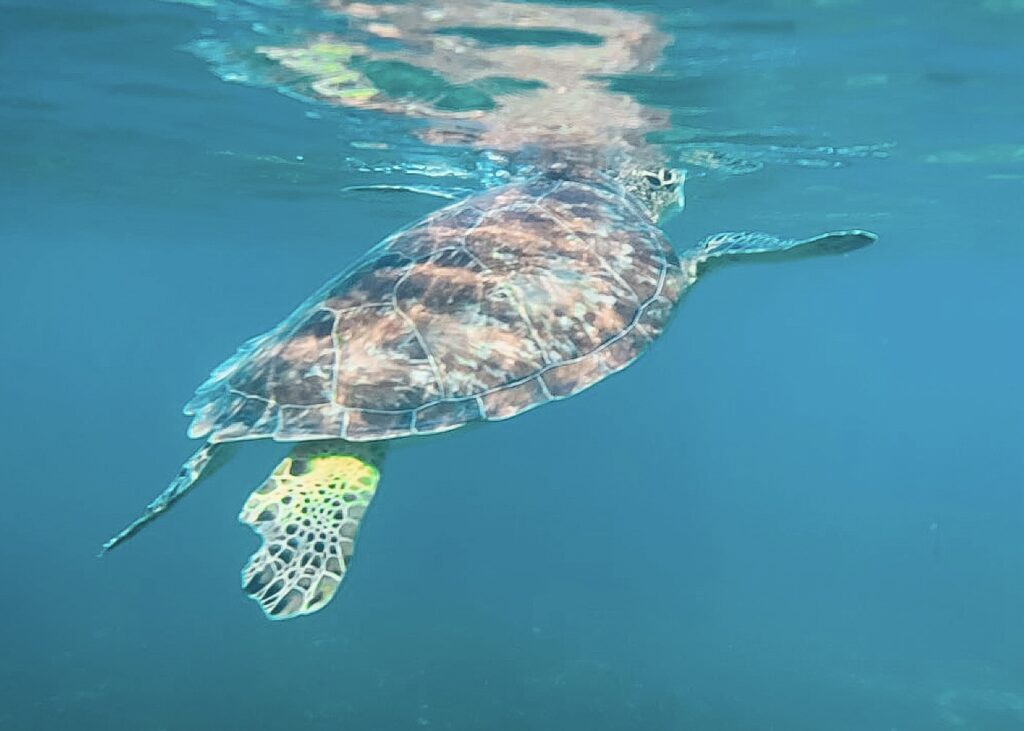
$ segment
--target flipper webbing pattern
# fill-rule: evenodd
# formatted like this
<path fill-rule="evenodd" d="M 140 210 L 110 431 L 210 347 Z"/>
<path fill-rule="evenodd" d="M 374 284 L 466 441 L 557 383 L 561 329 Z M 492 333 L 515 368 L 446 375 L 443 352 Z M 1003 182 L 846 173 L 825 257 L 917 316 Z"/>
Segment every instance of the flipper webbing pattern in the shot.
<path fill-rule="evenodd" d="M 327 440 L 300 444 L 282 461 L 263 485 L 251 494 L 238 518 L 262 536 L 263 542 L 241 574 L 244 591 L 258 602 L 270 619 L 285 619 L 317 611 L 327 604 L 334 595 L 349 566 L 359 525 L 376 491 L 384 448 L 379 444 L 355 444 L 339 440 Z"/>

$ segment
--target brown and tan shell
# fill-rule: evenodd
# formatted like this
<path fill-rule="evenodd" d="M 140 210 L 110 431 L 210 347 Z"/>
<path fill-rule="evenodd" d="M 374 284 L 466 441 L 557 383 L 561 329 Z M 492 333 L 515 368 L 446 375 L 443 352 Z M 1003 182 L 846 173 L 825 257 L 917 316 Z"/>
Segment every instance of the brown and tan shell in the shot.
<path fill-rule="evenodd" d="M 443 209 L 384 240 L 352 268 L 327 284 L 274 329 L 248 342 L 210 376 L 184 410 L 193 417 L 189 435 L 217 442 L 257 438 L 291 441 L 330 438 L 366 441 L 445 431 L 473 421 L 508 418 L 546 402 L 570 396 L 630 364 L 660 334 L 681 292 L 692 280 L 646 210 L 615 181 L 600 178 L 587 182 L 541 178 L 486 191 Z"/>

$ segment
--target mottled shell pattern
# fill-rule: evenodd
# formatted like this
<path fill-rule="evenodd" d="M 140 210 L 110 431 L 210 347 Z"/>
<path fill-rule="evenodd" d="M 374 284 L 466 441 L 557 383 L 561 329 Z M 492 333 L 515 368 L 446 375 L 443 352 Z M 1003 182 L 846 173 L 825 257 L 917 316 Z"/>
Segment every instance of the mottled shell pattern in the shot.
<path fill-rule="evenodd" d="M 189 436 L 220 442 L 257 438 L 296 441 L 326 438 L 366 441 L 445 431 L 474 421 L 505 419 L 544 403 L 572 395 L 633 362 L 662 331 L 681 292 L 694 280 L 693 267 L 683 267 L 646 207 L 615 179 L 595 176 L 585 181 L 542 177 L 489 190 L 443 209 L 385 239 L 346 272 L 329 282 L 274 329 L 248 342 L 201 386 L 184 411 L 193 417 Z"/>

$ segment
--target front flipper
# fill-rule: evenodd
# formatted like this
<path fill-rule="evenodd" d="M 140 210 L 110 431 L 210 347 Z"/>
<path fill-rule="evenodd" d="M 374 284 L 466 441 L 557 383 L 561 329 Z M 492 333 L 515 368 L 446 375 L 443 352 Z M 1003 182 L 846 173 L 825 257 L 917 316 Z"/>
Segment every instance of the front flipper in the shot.
<path fill-rule="evenodd" d="M 300 444 L 277 467 L 263 485 L 251 494 L 238 519 L 251 527 L 264 539 L 261 547 L 251 557 L 242 574 L 243 590 L 259 603 L 269 619 L 285 619 L 317 611 L 327 604 L 334 595 L 348 568 L 359 524 L 375 493 L 384 452 L 384 443 L 353 443 L 340 440 L 325 440 Z"/>
<path fill-rule="evenodd" d="M 877 240 L 876 234 L 861 230 L 831 232 L 805 239 L 787 239 L 764 233 L 754 232 L 731 232 L 715 234 L 702 241 L 697 250 L 706 258 L 727 257 L 750 254 L 775 254 L 786 258 L 818 255 L 823 254 L 840 254 L 866 246 Z"/>

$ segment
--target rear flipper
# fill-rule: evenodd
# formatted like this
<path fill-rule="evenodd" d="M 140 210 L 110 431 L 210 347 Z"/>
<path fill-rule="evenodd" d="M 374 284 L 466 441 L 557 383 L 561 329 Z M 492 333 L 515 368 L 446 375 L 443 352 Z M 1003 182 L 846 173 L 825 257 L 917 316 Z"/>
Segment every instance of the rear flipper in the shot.
<path fill-rule="evenodd" d="M 158 517 L 196 485 L 202 478 L 210 475 L 223 463 L 230 452 L 230 445 L 206 443 L 184 462 L 175 478 L 162 493 L 147 506 L 142 515 L 130 524 L 126 528 L 103 544 L 99 555 L 103 556 L 106 552 L 133 536 L 147 524 Z"/>
<path fill-rule="evenodd" d="M 359 524 L 376 490 L 384 449 L 383 443 L 353 443 L 340 440 L 324 440 L 300 444 L 277 467 L 264 484 L 250 495 L 239 517 L 263 538 L 262 546 L 251 557 L 241 575 L 244 591 L 258 601 L 269 619 L 285 619 L 315 612 L 327 604 L 334 595 L 348 568 Z"/>
<path fill-rule="evenodd" d="M 732 232 L 715 234 L 703 240 L 697 249 L 707 258 L 720 257 L 728 257 L 750 254 L 774 254 L 781 258 L 788 258 L 829 254 L 840 254 L 863 247 L 877 240 L 876 234 L 861 230 L 831 232 L 805 239 L 787 239 L 768 234 L 755 232 Z"/>

